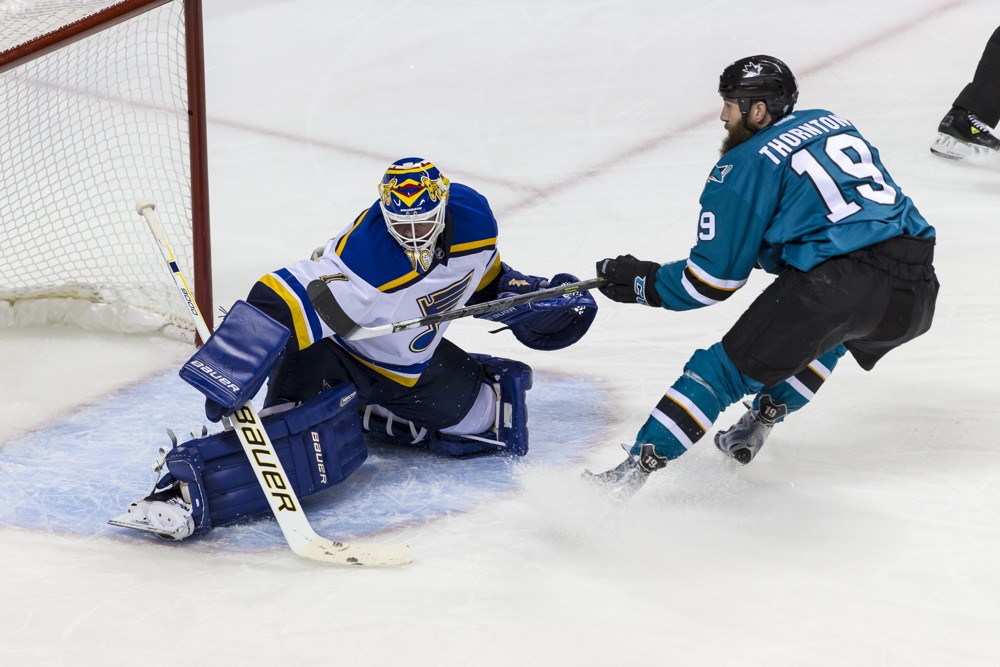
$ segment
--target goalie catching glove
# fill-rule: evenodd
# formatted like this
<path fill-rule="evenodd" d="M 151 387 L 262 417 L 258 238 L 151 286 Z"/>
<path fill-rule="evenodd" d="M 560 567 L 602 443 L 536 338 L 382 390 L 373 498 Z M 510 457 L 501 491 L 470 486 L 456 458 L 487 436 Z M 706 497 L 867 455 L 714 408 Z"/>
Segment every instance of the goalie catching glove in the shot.
<path fill-rule="evenodd" d="M 528 347 L 540 350 L 556 350 L 570 346 L 582 338 L 596 317 L 597 303 L 587 291 L 582 291 L 511 307 L 501 311 L 487 313 L 476 317 L 504 324 L 509 328 L 517 340 Z M 532 292 L 568 283 L 579 282 L 578 277 L 565 273 L 557 274 L 550 279 L 520 273 L 502 263 L 503 273 L 499 276 L 498 299 Z"/>
<path fill-rule="evenodd" d="M 631 255 L 620 255 L 615 258 L 607 258 L 597 262 L 597 276 L 605 281 L 598 289 L 603 294 L 611 300 L 623 303 L 636 303 L 657 307 L 662 307 L 662 301 L 656 289 L 656 276 L 661 264 L 648 261 L 642 261 Z"/>

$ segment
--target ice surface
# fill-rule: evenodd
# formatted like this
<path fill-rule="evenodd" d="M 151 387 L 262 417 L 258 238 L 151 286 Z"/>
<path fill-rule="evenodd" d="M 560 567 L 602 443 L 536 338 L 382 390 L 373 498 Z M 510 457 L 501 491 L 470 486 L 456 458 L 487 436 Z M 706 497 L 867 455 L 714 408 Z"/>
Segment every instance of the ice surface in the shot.
<path fill-rule="evenodd" d="M 179 441 L 187 440 L 207 426 L 210 434 L 221 430 L 219 425 L 205 423 L 202 397 L 172 372 L 166 372 L 94 403 L 51 426 L 6 443 L 0 451 L 0 524 L 64 533 L 147 540 L 153 537 L 109 526 L 104 522 L 150 492 L 157 477 L 152 468 L 159 447 L 171 443 L 163 425 L 169 425 Z M 592 408 L 601 401 L 598 382 L 545 372 L 537 374 L 538 389 L 529 393 L 528 408 L 532 421 L 530 459 L 498 456 L 462 459 L 437 456 L 423 450 L 373 443 L 364 466 L 343 483 L 302 501 L 310 522 L 319 533 L 332 539 L 348 540 L 464 511 L 516 492 L 520 474 L 528 467 L 566 468 L 578 462 L 585 450 L 595 445 L 607 415 Z M 250 550 L 287 546 L 276 523 L 268 519 L 215 530 L 187 544 L 198 543 L 201 549 Z"/>
<path fill-rule="evenodd" d="M 582 343 L 557 353 L 530 352 L 478 320 L 453 323 L 448 336 L 466 349 L 523 359 L 539 372 L 532 399 L 547 406 L 538 453 L 556 446 L 563 431 L 575 446 L 568 466 L 526 458 L 504 493 L 460 511 L 437 511 L 364 538 L 416 544 L 417 560 L 406 568 L 373 572 L 322 568 L 270 543 L 275 534 L 264 521 L 245 527 L 247 544 L 218 538 L 172 545 L 103 528 L 71 532 L 56 525 L 52 506 L 89 508 L 98 522 L 143 484 L 168 418 L 149 414 L 141 438 L 129 439 L 135 415 L 162 402 L 125 400 L 176 366 L 189 350 L 175 341 L 52 330 L 0 331 L 2 510 L 0 561 L 0 663 L 7 665 L 142 665 L 181 661 L 198 664 L 493 665 L 987 666 L 1000 656 L 1000 457 L 997 434 L 1000 304 L 993 268 L 1000 256 L 1000 171 L 936 159 L 927 151 L 938 122 L 971 75 L 998 20 L 993 0 L 846 0 L 836 3 L 639 0 L 442 1 L 212 0 L 205 3 L 212 216 L 217 304 L 241 298 L 261 274 L 306 255 L 375 200 L 375 183 L 390 160 L 414 154 L 430 157 L 449 177 L 482 190 L 496 210 L 503 259 L 523 272 L 592 274 L 595 260 L 624 252 L 662 261 L 683 258 L 695 238 L 697 199 L 721 142 L 716 76 L 735 58 L 763 52 L 783 58 L 800 77 L 800 108 L 828 108 L 852 120 L 878 149 L 891 174 L 938 230 L 937 264 L 942 288 L 933 330 L 865 373 L 846 358 L 809 408 L 778 427 L 752 465 L 739 469 L 705 442 L 655 477 L 629 504 L 611 506 L 579 484 L 582 469 L 610 467 L 695 348 L 717 341 L 770 278 L 759 274 L 725 304 L 686 314 L 601 302 L 598 319 Z M 66 460 L 46 447 L 44 433 L 80 434 L 96 413 L 101 427 Z M 86 471 L 105 470 L 106 485 L 89 483 L 81 499 L 62 486 Z M 548 392 L 561 381 L 585 387 L 561 409 Z M 47 524 L 11 519 L 26 507 L 49 515 Z M 350 497 L 310 502 L 310 516 Z M 734 406 L 716 426 L 727 427 L 742 411 Z M 443 483 L 426 502 L 448 499 Z"/>

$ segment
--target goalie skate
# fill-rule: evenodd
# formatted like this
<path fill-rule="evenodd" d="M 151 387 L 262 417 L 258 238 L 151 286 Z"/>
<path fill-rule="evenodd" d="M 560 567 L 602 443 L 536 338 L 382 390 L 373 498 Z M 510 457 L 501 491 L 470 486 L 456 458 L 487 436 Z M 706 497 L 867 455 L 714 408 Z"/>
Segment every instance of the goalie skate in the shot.
<path fill-rule="evenodd" d="M 153 533 L 165 539 L 180 540 L 189 537 L 194 531 L 195 526 L 190 506 L 173 489 L 155 493 L 143 499 L 131 503 L 125 512 L 109 520 L 108 523 L 115 526 Z"/>

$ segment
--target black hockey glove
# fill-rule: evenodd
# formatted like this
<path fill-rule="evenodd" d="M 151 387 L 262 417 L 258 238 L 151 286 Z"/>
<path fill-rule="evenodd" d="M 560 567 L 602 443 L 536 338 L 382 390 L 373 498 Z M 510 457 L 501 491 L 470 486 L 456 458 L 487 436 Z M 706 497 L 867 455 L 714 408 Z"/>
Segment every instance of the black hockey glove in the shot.
<path fill-rule="evenodd" d="M 606 281 L 597 289 L 609 299 L 624 303 L 637 303 L 657 307 L 663 306 L 655 287 L 656 274 L 660 267 L 657 262 L 641 261 L 631 255 L 620 255 L 614 259 L 608 258 L 598 261 L 596 266 L 597 276 Z"/>

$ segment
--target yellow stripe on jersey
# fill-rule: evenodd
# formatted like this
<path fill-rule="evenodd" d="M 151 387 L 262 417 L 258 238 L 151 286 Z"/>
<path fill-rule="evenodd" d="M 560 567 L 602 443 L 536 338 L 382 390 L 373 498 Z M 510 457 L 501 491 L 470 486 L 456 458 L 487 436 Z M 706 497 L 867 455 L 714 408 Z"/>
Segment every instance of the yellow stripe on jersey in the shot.
<path fill-rule="evenodd" d="M 267 274 L 259 281 L 275 292 L 286 304 L 292 320 L 299 351 L 312 345 L 311 334 L 302 305 L 294 294 L 275 274 Z"/>
<path fill-rule="evenodd" d="M 369 209 L 365 209 L 356 219 L 353 224 L 351 229 L 344 235 L 338 244 L 336 250 L 336 254 L 340 257 L 346 245 L 347 241 L 350 236 L 367 214 Z"/>
<path fill-rule="evenodd" d="M 472 250 L 479 248 L 492 246 L 496 244 L 496 238 L 483 239 L 476 241 L 451 245 L 450 252 L 453 253 L 462 252 Z"/>
<path fill-rule="evenodd" d="M 409 272 L 398 278 L 382 285 L 377 288 L 380 291 L 387 291 L 406 283 L 414 280 L 420 276 L 415 270 Z"/>
<path fill-rule="evenodd" d="M 501 269 L 501 262 L 498 252 L 494 257 L 493 261 L 475 290 L 477 292 L 483 289 L 493 281 L 499 273 Z"/>
<path fill-rule="evenodd" d="M 376 365 L 361 358 L 345 348 L 343 348 L 349 355 L 368 368 L 406 387 L 413 387 L 419 379 L 419 376 L 415 377 L 410 377 L 398 374 Z"/>

